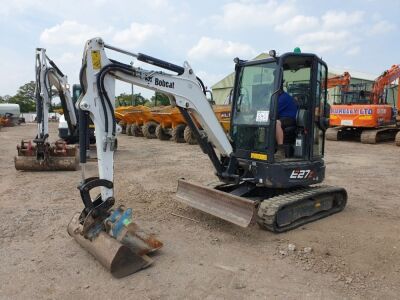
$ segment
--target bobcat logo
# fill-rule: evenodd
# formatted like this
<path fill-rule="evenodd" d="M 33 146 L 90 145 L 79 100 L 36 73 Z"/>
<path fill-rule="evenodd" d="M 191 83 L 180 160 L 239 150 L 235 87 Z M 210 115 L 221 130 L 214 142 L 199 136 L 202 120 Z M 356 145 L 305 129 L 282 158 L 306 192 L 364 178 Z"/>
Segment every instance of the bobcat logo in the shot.
<path fill-rule="evenodd" d="M 146 76 L 145 79 L 146 82 L 151 83 L 153 79 L 153 76 Z"/>

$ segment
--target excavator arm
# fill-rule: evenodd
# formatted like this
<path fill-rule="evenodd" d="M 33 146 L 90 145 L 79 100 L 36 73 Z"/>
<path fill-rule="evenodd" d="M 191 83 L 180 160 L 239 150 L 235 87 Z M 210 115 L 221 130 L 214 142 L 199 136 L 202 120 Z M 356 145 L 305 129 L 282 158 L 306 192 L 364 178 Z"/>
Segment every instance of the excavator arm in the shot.
<path fill-rule="evenodd" d="M 77 130 L 77 117 L 74 108 L 74 104 L 70 92 L 67 76 L 63 74 L 57 66 L 46 54 L 46 50 L 42 48 L 38 48 L 36 51 L 36 83 L 35 92 L 37 103 L 37 110 L 38 116 L 37 120 L 38 126 L 38 138 L 48 133 L 48 113 L 52 97 L 52 87 L 55 87 L 58 93 L 67 123 L 69 131 L 71 135 Z"/>
<path fill-rule="evenodd" d="M 48 143 L 49 131 L 49 126 L 48 122 L 49 116 L 49 110 L 52 98 L 52 88 L 55 87 L 58 93 L 64 112 L 65 118 L 67 122 L 70 135 L 73 136 L 78 128 L 77 119 L 71 95 L 69 89 L 67 78 L 56 65 L 46 54 L 46 50 L 42 48 L 37 48 L 35 56 L 35 93 L 37 117 L 37 130 L 36 137 L 32 140 L 22 140 L 20 145 L 17 146 L 18 155 L 14 158 L 16 170 L 33 171 L 64 170 L 77 170 L 78 164 L 75 155 L 76 151 L 75 147 L 66 145 L 65 141 L 60 140 L 53 144 Z"/>
<path fill-rule="evenodd" d="M 233 151 L 230 143 L 212 109 L 205 95 L 205 89 L 200 79 L 196 77 L 193 70 L 186 61 L 182 67 L 142 54 L 133 53 L 105 44 L 101 38 L 94 38 L 87 42 L 84 51 L 81 75 L 81 84 L 83 88 L 83 95 L 78 101 L 77 106 L 83 113 L 87 112 L 95 125 L 99 175 L 98 183 L 105 180 L 109 182 L 113 182 L 113 156 L 117 127 L 114 114 L 115 100 L 115 80 L 119 80 L 152 90 L 166 94 L 172 105 L 178 107 L 189 125 L 197 136 L 200 145 L 203 151 L 208 154 L 219 176 L 228 180 L 235 177 L 230 170 L 226 160 L 234 161 L 231 155 Z M 133 57 L 141 61 L 178 74 L 174 75 L 161 71 L 150 71 L 109 59 L 105 53 L 105 49 L 116 51 Z M 102 186 L 102 197 L 103 201 L 113 196 L 112 187 Z M 201 134 L 193 121 L 193 115 L 207 134 Z M 81 165 L 86 162 L 85 155 L 81 152 Z M 218 158 L 214 146 L 221 155 L 222 159 Z M 80 149 L 86 149 L 86 145 L 81 144 Z M 87 200 L 85 205 L 91 205 Z M 83 143 L 85 139 L 80 139 Z"/>
<path fill-rule="evenodd" d="M 395 81 L 400 78 L 400 65 L 394 65 L 388 70 L 387 70 L 374 81 L 372 92 L 373 102 L 375 104 L 379 104 L 382 100 L 384 97 L 384 91 L 387 86 Z M 400 103 L 400 99 L 397 99 L 397 108 L 399 108 Z"/>
<path fill-rule="evenodd" d="M 116 123 L 114 111 L 115 105 L 115 81 L 119 80 L 168 95 L 171 105 L 177 106 L 194 133 L 202 149 L 210 158 L 221 180 L 227 182 L 238 181 L 238 176 L 234 173 L 237 169 L 232 147 L 209 102 L 206 97 L 206 90 L 202 82 L 195 74 L 187 62 L 181 67 L 144 54 L 133 53 L 105 44 L 101 38 L 94 38 L 87 42 L 84 49 L 80 79 L 82 94 L 76 104 L 79 112 L 80 136 L 80 159 L 82 174 L 82 181 L 78 188 L 85 208 L 70 221 L 67 232 L 100 261 L 114 276 L 119 277 L 134 273 L 150 265 L 153 261 L 147 254 L 160 248 L 162 243 L 139 228 L 132 220 L 132 209 L 121 207 L 114 209 L 114 152 L 116 145 L 116 135 L 121 129 Z M 98 163 L 98 177 L 86 178 L 85 171 L 87 141 L 86 137 L 89 122 L 89 118 L 94 122 Z M 108 58 L 105 49 L 122 53 L 135 58 L 140 61 L 160 68 L 164 71 L 153 71 L 125 64 Z M 92 200 L 90 193 L 94 188 L 100 188 L 100 194 Z M 206 134 L 201 133 L 192 117 L 194 116 Z M 170 71 L 177 74 L 166 73 L 164 70 Z M 220 154 L 219 158 L 214 146 Z"/>
<path fill-rule="evenodd" d="M 342 86 L 346 88 L 350 83 L 351 77 L 349 73 L 347 72 L 345 72 L 341 75 L 339 75 L 334 77 L 328 78 L 327 83 L 327 89 L 329 89 L 338 86 Z"/>

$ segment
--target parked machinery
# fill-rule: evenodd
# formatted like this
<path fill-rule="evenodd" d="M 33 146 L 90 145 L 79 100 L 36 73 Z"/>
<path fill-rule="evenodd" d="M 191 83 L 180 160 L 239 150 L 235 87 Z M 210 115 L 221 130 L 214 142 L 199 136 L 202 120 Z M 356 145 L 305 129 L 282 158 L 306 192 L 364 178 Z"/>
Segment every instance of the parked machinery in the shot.
<path fill-rule="evenodd" d="M 369 87 L 366 83 L 354 84 L 350 84 L 347 89 L 342 91 L 342 96 L 339 103 L 335 103 L 331 106 L 330 119 L 330 125 L 334 128 L 329 128 L 326 135 L 328 140 L 340 140 L 348 138 L 359 138 L 362 143 L 374 144 L 381 141 L 394 140 L 396 135 L 400 130 L 397 110 L 399 106 L 399 97 L 397 97 L 397 106 L 387 103 L 387 88 L 396 80 L 400 77 L 400 69 L 399 65 L 394 65 L 375 80 L 373 84 Z"/>
<path fill-rule="evenodd" d="M 19 104 L 9 103 L 3 103 L 1 104 L 0 105 L 0 126 L 7 127 L 18 125 L 24 121 L 24 119 L 20 117 L 20 108 Z"/>
<path fill-rule="evenodd" d="M 120 133 L 126 134 L 127 126 L 128 125 L 126 120 L 125 118 L 125 114 L 133 110 L 134 108 L 134 106 L 120 106 L 115 109 L 115 113 L 116 123 L 117 121 L 120 127 L 121 125 L 122 132 Z"/>
<path fill-rule="evenodd" d="M 184 133 L 187 126 L 184 118 L 177 107 L 168 106 L 161 110 L 152 113 L 154 118 L 158 121 L 158 125 L 156 128 L 156 135 L 158 139 L 163 140 L 167 140 L 171 139 L 175 142 L 180 143 L 185 143 L 185 137 Z"/>
<path fill-rule="evenodd" d="M 48 115 L 52 97 L 52 88 L 56 87 L 64 112 L 68 124 L 70 137 L 74 136 L 78 129 L 76 116 L 73 102 L 70 93 L 67 78 L 60 70 L 53 61 L 48 58 L 46 54 L 46 50 L 42 48 L 37 48 L 35 57 L 36 65 L 35 69 L 36 75 L 36 81 L 35 92 L 37 116 L 37 130 L 36 137 L 32 140 L 22 140 L 20 145 L 17 146 L 17 155 L 14 160 L 16 170 L 37 171 L 77 170 L 79 165 L 76 146 L 67 144 L 65 140 L 59 140 L 51 144 L 48 140 L 49 136 Z"/>

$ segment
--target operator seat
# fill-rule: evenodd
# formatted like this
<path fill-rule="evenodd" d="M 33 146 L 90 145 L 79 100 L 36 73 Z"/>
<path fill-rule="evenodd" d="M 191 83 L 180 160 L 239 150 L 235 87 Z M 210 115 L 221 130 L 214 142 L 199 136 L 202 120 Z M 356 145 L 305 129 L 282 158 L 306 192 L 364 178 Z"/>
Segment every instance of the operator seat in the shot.
<path fill-rule="evenodd" d="M 302 109 L 306 109 L 307 103 L 307 95 L 298 93 L 293 93 L 292 96 L 295 100 L 297 104 L 298 108 L 296 118 L 296 122 L 297 123 L 292 126 L 285 127 L 283 130 L 284 132 L 284 144 L 290 144 L 294 143 L 296 134 L 296 130 L 298 126 L 298 115 L 300 110 Z"/>
<path fill-rule="evenodd" d="M 307 122 L 307 107 L 308 99 L 307 95 L 303 94 L 293 94 L 293 97 L 296 101 L 298 105 L 298 108 L 296 116 L 296 123 L 292 126 L 285 127 L 283 130 L 284 132 L 284 144 L 289 146 L 285 149 L 286 157 L 292 157 L 294 152 L 294 147 L 296 136 L 299 131 L 303 132 L 306 126 Z"/>

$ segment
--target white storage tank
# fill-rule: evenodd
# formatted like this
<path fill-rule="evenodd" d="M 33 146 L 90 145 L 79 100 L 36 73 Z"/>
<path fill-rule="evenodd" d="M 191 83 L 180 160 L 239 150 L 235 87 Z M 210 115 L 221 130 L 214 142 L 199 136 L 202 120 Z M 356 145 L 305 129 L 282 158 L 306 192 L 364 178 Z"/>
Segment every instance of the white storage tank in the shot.
<path fill-rule="evenodd" d="M 17 119 L 20 115 L 20 108 L 19 104 L 7 103 L 3 104 L 0 104 L 0 116 L 2 116 L 8 113 L 12 114 L 12 117 L 17 117 Z"/>

